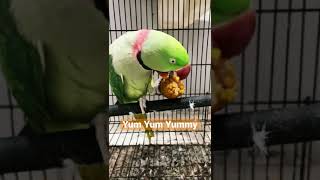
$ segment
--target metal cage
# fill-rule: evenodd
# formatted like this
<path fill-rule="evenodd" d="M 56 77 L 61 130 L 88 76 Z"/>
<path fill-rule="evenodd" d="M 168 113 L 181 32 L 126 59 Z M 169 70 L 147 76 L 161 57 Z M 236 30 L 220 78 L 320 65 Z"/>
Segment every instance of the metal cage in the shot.
<path fill-rule="evenodd" d="M 195 109 L 203 123 L 203 129 L 196 132 L 156 132 L 156 136 L 151 145 L 147 142 L 143 131 L 135 132 L 118 131 L 120 116 L 110 117 L 109 135 L 110 151 L 110 179 L 135 179 L 142 177 L 169 179 L 181 178 L 190 179 L 210 179 L 211 174 L 217 179 L 233 180 L 262 179 L 282 180 L 289 179 L 310 179 L 315 180 L 319 179 L 319 159 L 317 153 L 319 149 L 319 111 L 320 92 L 318 84 L 320 83 L 319 63 L 320 43 L 320 2 L 316 0 L 253 0 L 253 6 L 257 13 L 257 22 L 256 33 L 247 50 L 240 56 L 231 61 L 237 66 L 237 75 L 239 84 L 237 100 L 215 115 L 215 120 L 211 124 L 211 115 L 210 106 L 203 106 Z M 185 82 L 188 88 L 183 98 L 204 98 L 211 95 L 210 73 L 211 53 L 210 35 L 211 35 L 210 13 L 201 16 L 202 12 L 189 16 L 186 21 L 178 21 L 178 27 L 164 22 L 172 17 L 170 11 L 183 12 L 179 3 L 189 4 L 193 0 L 181 1 L 159 0 L 109 0 L 110 25 L 109 34 L 110 43 L 125 32 L 145 28 L 161 30 L 176 37 L 188 50 L 192 58 L 192 73 Z M 23 126 L 25 117 L 6 87 L 4 79 L 0 75 L 0 114 L 1 118 L 0 137 L 16 136 Z M 65 179 L 64 170 L 58 168 L 52 169 L 10 173 L 0 175 L 0 180 L 11 180 Z M 252 142 L 255 125 L 259 132 L 264 123 L 269 133 L 266 140 L 267 157 L 252 147 Z M 183 116 L 189 116 L 191 110 L 183 105 L 177 110 L 150 113 L 150 117 Z M 149 103 L 164 99 L 159 94 L 149 97 Z M 109 91 L 110 105 L 115 105 L 115 97 Z M 211 152 L 209 148 L 213 139 L 215 151 Z M 215 167 L 212 173 L 210 167 L 213 160 Z M 211 137 L 212 125 L 214 129 L 215 137 Z M 71 175 L 69 179 L 80 179 Z M 214 160 L 210 158 L 214 152 Z M 200 0 L 205 3 L 210 0 Z"/>
<path fill-rule="evenodd" d="M 210 150 L 211 138 L 211 111 L 210 102 L 205 107 L 196 107 L 193 112 L 188 105 L 182 109 L 175 106 L 171 107 L 171 110 L 154 112 L 148 114 L 148 118 L 174 118 L 189 117 L 195 114 L 201 121 L 202 125 L 201 129 L 194 132 L 172 131 L 156 131 L 150 145 L 143 131 L 126 131 L 120 129 L 120 120 L 123 116 L 110 117 L 109 122 L 109 142 L 110 148 L 109 173 L 110 179 L 118 179 L 125 178 L 132 179 L 145 177 L 146 178 L 164 178 L 168 179 L 183 178 L 195 178 L 202 179 L 211 177 L 211 154 Z M 190 75 L 184 82 L 186 87 L 186 91 L 182 98 L 197 97 L 201 99 L 211 99 L 210 65 L 211 63 L 211 34 L 210 11 L 210 0 L 195 1 L 141 0 L 130 1 L 122 0 L 109 0 L 109 7 L 110 18 L 109 43 L 111 43 L 121 35 L 127 32 L 142 29 L 153 29 L 165 32 L 173 36 L 181 42 L 189 53 L 192 67 Z M 163 96 L 158 92 L 154 95 L 150 95 L 147 100 L 151 102 L 160 100 L 158 105 L 162 106 Z M 109 92 L 110 105 L 114 105 L 117 99 Z M 187 19 L 183 20 L 178 16 L 187 16 L 190 11 L 194 12 Z M 201 5 L 196 7 L 196 3 Z M 201 9 L 196 12 L 196 8 Z"/>
<path fill-rule="evenodd" d="M 166 100 L 158 93 L 149 97 L 148 101 L 157 107 L 156 101 L 161 101 L 160 104 L 167 104 L 166 108 L 156 107 L 160 112 L 149 113 L 149 117 L 164 117 L 171 116 L 176 118 L 184 116 L 193 116 L 190 112 L 195 114 L 201 121 L 203 129 L 193 132 L 180 132 L 176 131 L 164 132 L 156 132 L 154 141 L 150 144 L 146 143 L 144 132 L 118 132 L 119 120 L 122 116 L 115 116 L 121 114 L 128 114 L 126 108 L 115 105 L 115 98 L 110 91 L 110 101 L 109 112 L 111 116 L 109 120 L 110 165 L 109 167 L 110 179 L 135 179 L 143 177 L 162 177 L 168 179 L 190 177 L 201 179 L 211 177 L 211 154 L 210 150 L 211 138 L 211 114 L 210 110 L 211 94 L 210 69 L 211 47 L 210 0 L 193 1 L 143 0 L 109 0 L 109 6 L 110 28 L 109 43 L 125 32 L 145 28 L 163 31 L 176 37 L 187 49 L 192 61 L 192 69 L 188 79 L 184 81 L 186 86 L 186 92 L 179 100 L 174 102 Z M 95 145 L 91 144 L 94 140 L 94 133 L 90 130 L 85 130 L 48 134 L 36 138 L 30 141 L 29 137 L 17 136 L 23 127 L 26 118 L 7 88 L 5 80 L 0 75 L 0 112 L 1 120 L 0 133 L 2 149 L 9 153 L 9 148 L 3 146 L 10 145 L 21 153 L 16 156 L 21 158 L 21 165 L 17 165 L 19 160 L 15 157 L 15 162 L 11 164 L 0 164 L 5 170 L 1 169 L 0 180 L 74 179 L 80 179 L 73 169 L 62 168 L 63 164 L 62 159 L 67 157 L 59 156 L 67 152 L 68 157 L 76 152 L 77 156 L 92 162 L 100 161 Z M 175 27 L 173 23 L 169 23 L 172 12 L 178 12 L 178 22 L 179 27 Z M 181 22 L 179 18 L 191 11 L 196 9 L 194 4 L 200 4 L 202 10 L 194 11 Z M 40 151 L 32 153 L 29 142 L 35 146 L 40 145 Z M 194 112 L 189 109 L 189 100 L 194 100 L 195 105 Z M 79 144 L 88 145 L 80 148 Z M 14 157 L 13 151 L 9 157 Z M 30 163 L 36 166 L 29 167 Z M 21 146 L 15 146 L 22 142 Z M 47 148 L 48 152 L 42 152 Z M 160 16 L 163 19 L 159 22 Z M 105 7 L 100 7 L 103 11 Z M 65 152 L 55 152 L 57 150 Z M 48 146 L 44 149 L 43 145 Z M 25 160 L 24 155 L 28 156 Z M 11 160 L 3 156 L 7 160 Z"/>
<path fill-rule="evenodd" d="M 310 109 L 314 109 L 316 115 L 320 110 L 318 105 L 320 96 L 319 83 L 320 83 L 319 62 L 320 24 L 320 2 L 316 0 L 253 0 L 257 15 L 257 23 L 255 36 L 248 48 L 241 56 L 232 60 L 236 64 L 239 83 L 239 91 L 237 100 L 216 115 L 216 119 L 228 120 L 213 125 L 218 128 L 227 128 L 226 132 L 221 133 L 216 142 L 221 149 L 214 152 L 214 179 L 237 180 L 246 179 L 270 179 L 274 180 L 301 179 L 319 179 L 319 159 L 317 153 L 319 149 L 319 137 L 317 132 L 319 116 L 315 115 L 312 117 Z M 264 124 L 268 133 L 266 141 L 268 155 L 266 156 L 252 147 L 252 140 L 254 133 L 260 132 Z M 250 122 L 257 123 L 250 128 Z M 249 137 L 242 139 L 237 135 Z"/>

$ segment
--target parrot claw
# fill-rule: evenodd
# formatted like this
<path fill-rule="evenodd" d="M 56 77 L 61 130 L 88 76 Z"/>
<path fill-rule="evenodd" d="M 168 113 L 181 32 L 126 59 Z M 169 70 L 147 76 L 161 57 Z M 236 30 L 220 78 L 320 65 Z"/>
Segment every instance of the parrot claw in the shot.
<path fill-rule="evenodd" d="M 150 93 L 151 95 L 155 95 L 159 86 L 162 79 L 162 77 L 158 78 L 158 79 L 154 81 L 155 80 L 152 80 Z"/>
<path fill-rule="evenodd" d="M 159 86 L 162 79 L 162 77 L 159 77 L 157 80 L 153 81 L 153 82 L 151 86 L 155 89 Z"/>
<path fill-rule="evenodd" d="M 146 104 L 147 100 L 145 96 L 143 99 L 143 107 L 146 108 L 147 107 Z"/>
<path fill-rule="evenodd" d="M 143 97 L 139 99 L 139 103 L 140 109 L 142 114 L 145 114 L 146 102 L 146 101 L 145 97 Z"/>
<path fill-rule="evenodd" d="M 151 95 L 155 95 L 158 87 L 159 87 L 160 83 L 162 79 L 161 75 L 159 78 L 155 77 L 152 78 L 151 85 L 151 89 L 150 87 L 149 92 Z M 157 80 L 154 80 L 155 79 Z"/>

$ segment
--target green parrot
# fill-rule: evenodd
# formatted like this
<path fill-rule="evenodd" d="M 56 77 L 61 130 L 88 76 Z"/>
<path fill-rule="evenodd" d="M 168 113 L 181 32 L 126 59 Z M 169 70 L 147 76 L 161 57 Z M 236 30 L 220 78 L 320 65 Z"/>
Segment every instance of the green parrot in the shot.
<path fill-rule="evenodd" d="M 212 19 L 214 21 L 212 21 L 214 25 L 226 22 L 238 16 L 250 8 L 251 2 L 250 0 L 213 0 L 215 1 L 211 1 Z"/>
<path fill-rule="evenodd" d="M 108 37 L 107 28 L 107 22 L 102 12 L 97 9 L 94 1 L 62 0 L 64 1 L 50 0 L 0 0 L 0 63 L 3 74 L 11 91 L 17 102 L 27 116 L 27 123 L 34 133 L 44 133 L 89 128 L 95 119 L 96 126 L 101 132 L 103 115 L 97 115 L 107 107 L 108 98 L 107 89 L 107 47 L 106 42 Z M 84 180 L 95 179 L 93 180 L 106 179 L 106 167 L 102 164 L 94 164 L 92 165 L 79 165 L 79 171 Z M 104 136 L 96 134 L 102 151 L 106 151 L 101 145 L 105 140 Z"/>
<path fill-rule="evenodd" d="M 152 129 L 145 126 L 144 121 L 147 118 L 144 110 L 145 106 L 145 97 L 148 93 L 153 91 L 159 84 L 160 80 L 154 81 L 153 76 L 154 71 L 165 73 L 173 72 L 185 68 L 189 69 L 189 56 L 186 49 L 184 48 L 182 44 L 173 37 L 165 33 L 159 31 L 143 29 L 136 31 L 128 32 L 115 40 L 109 47 L 109 83 L 113 92 L 117 99 L 117 103 L 123 104 L 139 102 L 141 114 L 134 114 L 135 119 L 143 125 L 146 131 L 149 142 L 154 135 Z"/>

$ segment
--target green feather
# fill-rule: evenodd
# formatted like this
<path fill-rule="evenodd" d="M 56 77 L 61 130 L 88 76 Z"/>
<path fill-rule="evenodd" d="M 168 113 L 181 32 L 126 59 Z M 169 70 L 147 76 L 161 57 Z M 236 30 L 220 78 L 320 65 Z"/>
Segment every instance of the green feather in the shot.
<path fill-rule="evenodd" d="M 40 58 L 38 53 L 34 47 L 29 43 L 18 33 L 17 28 L 9 10 L 9 0 L 2 0 L 0 3 L 0 64 L 4 75 L 7 81 L 9 88 L 19 104 L 28 117 L 31 127 L 37 131 L 43 131 L 43 126 L 41 121 L 49 120 L 50 117 L 48 112 L 44 88 L 44 77 Z"/>
<path fill-rule="evenodd" d="M 125 81 L 120 75 L 116 73 L 114 68 L 112 64 L 112 57 L 113 56 L 109 55 L 109 81 L 111 88 L 112 91 L 117 98 L 118 102 L 122 104 L 134 101 L 136 101 L 139 99 L 128 97 L 126 91 L 126 86 Z"/>
<path fill-rule="evenodd" d="M 125 99 L 125 97 L 124 84 L 123 84 L 121 76 L 120 76 L 116 73 L 114 68 L 112 64 L 112 57 L 113 56 L 109 55 L 109 82 L 111 86 L 112 91 L 115 95 L 116 96 L 119 103 L 124 103 Z"/>

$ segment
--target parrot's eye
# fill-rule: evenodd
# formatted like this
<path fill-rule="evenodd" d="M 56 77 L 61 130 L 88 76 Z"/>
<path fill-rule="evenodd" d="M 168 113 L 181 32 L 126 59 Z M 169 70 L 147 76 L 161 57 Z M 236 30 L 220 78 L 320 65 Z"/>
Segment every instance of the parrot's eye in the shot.
<path fill-rule="evenodd" d="M 176 60 L 172 58 L 168 61 L 172 64 L 176 64 Z"/>

